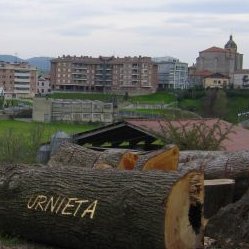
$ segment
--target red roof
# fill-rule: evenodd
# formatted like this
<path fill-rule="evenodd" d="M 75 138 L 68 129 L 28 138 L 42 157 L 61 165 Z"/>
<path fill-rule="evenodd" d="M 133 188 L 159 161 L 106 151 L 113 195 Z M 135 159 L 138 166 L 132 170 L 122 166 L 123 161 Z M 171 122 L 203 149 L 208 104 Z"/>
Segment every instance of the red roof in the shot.
<path fill-rule="evenodd" d="M 215 73 L 211 74 L 203 77 L 206 78 L 217 78 L 226 79 L 230 79 L 230 77 L 226 75 L 219 73 Z"/>
<path fill-rule="evenodd" d="M 222 145 L 226 151 L 232 151 L 249 150 L 249 130 L 241 127 L 242 126 L 234 126 L 233 128 L 233 132 L 228 135 L 228 139 L 223 141 Z M 148 131 L 161 132 L 162 132 L 161 125 L 166 121 L 160 120 L 147 120 L 137 119 L 135 120 L 126 120 L 128 123 L 141 128 Z M 219 120 L 217 119 L 194 119 L 192 120 L 171 121 L 173 125 L 178 126 L 181 124 L 187 124 L 191 125 L 200 123 L 204 121 L 210 127 L 211 127 Z M 220 121 L 221 128 L 225 130 L 225 129 L 231 125 L 231 123 L 221 120 Z"/>
<path fill-rule="evenodd" d="M 222 52 L 223 53 L 227 51 L 226 49 L 221 48 L 213 46 L 214 47 L 211 47 L 207 49 L 200 52 L 200 53 L 205 52 Z"/>

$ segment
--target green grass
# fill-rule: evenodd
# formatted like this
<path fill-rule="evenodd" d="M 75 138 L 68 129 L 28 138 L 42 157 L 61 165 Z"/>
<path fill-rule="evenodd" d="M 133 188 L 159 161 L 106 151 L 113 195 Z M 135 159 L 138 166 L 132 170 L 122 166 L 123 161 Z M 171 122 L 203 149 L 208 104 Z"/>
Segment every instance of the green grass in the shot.
<path fill-rule="evenodd" d="M 152 94 L 148 95 L 134 96 L 129 97 L 129 101 L 134 102 L 144 103 L 151 104 L 165 104 L 173 102 L 177 99 L 175 97 L 173 94 L 165 92 L 159 92 Z"/>
<path fill-rule="evenodd" d="M 202 104 L 200 99 L 182 99 L 182 100 L 178 102 L 178 107 L 183 109 L 199 113 L 201 113 L 202 108 Z"/>
<path fill-rule="evenodd" d="M 42 138 L 43 142 L 48 142 L 46 141 L 50 140 L 51 135 L 58 131 L 63 131 L 69 134 L 70 134 L 87 131 L 88 130 L 96 128 L 98 126 L 95 124 L 77 124 L 57 123 L 51 123 L 47 124 L 35 122 L 27 122 L 12 120 L 0 120 L 0 136 L 4 134 L 8 130 L 12 129 L 15 133 L 28 134 L 30 130 L 34 129 L 35 126 L 40 125 L 44 130 L 43 136 Z"/>
<path fill-rule="evenodd" d="M 123 95 L 116 95 L 100 93 L 54 93 L 50 95 L 49 94 L 49 98 L 60 99 L 72 99 L 91 100 L 108 101 L 112 101 L 114 96 L 120 101 L 123 101 L 124 97 Z M 165 92 L 158 92 L 156 93 L 147 95 L 135 96 L 129 96 L 127 101 L 134 102 L 153 104 L 158 104 L 169 103 L 175 101 L 175 96 L 172 94 Z"/>
<path fill-rule="evenodd" d="M 97 100 L 106 102 L 107 101 L 112 101 L 114 95 L 110 94 L 98 93 L 54 93 L 50 95 L 49 94 L 49 98 L 58 99 L 71 99 L 88 100 Z M 124 97 L 122 96 L 117 96 L 117 98 L 121 99 Z"/>
<path fill-rule="evenodd" d="M 249 111 L 249 95 L 248 93 L 248 97 L 243 97 L 237 96 L 233 97 L 229 97 L 228 101 L 228 105 L 227 106 L 228 112 L 225 118 L 231 122 L 235 123 L 238 121 L 238 117 L 237 116 L 238 112 Z M 242 117 L 241 120 L 243 119 Z"/>
<path fill-rule="evenodd" d="M 227 95 L 227 104 L 226 111 L 227 111 L 224 119 L 232 123 L 236 123 L 238 122 L 238 118 L 237 116 L 238 112 L 245 111 L 249 111 L 249 92 L 247 96 L 245 93 L 237 96 L 231 96 Z M 185 99 L 181 99 L 178 103 L 178 107 L 182 108 L 183 109 L 199 113 L 199 114 L 203 114 L 203 109 L 202 98 L 196 99 L 191 99 L 183 98 Z M 242 117 L 241 120 L 243 119 Z"/>
<path fill-rule="evenodd" d="M 163 118 L 170 119 L 186 119 L 197 118 L 198 116 L 197 114 L 186 111 L 179 109 L 173 108 L 169 108 L 171 109 L 125 109 L 125 112 L 129 112 L 133 113 L 144 114 L 159 115 Z"/>

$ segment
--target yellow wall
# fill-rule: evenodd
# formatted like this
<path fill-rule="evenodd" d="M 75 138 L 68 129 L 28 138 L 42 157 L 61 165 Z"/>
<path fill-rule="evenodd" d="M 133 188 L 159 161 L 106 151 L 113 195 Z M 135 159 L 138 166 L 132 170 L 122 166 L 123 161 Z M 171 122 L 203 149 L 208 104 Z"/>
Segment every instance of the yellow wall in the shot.
<path fill-rule="evenodd" d="M 228 79 L 216 78 L 205 78 L 203 82 L 204 86 L 204 88 L 209 88 L 207 87 L 213 88 L 217 88 L 215 87 L 222 88 L 228 86 L 229 82 L 229 80 Z"/>

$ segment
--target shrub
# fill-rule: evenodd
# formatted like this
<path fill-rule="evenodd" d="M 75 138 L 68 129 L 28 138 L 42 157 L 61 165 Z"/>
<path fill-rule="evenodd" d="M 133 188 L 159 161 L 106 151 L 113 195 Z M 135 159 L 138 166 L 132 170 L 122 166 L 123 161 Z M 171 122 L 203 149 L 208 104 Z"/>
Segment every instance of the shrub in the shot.
<path fill-rule="evenodd" d="M 228 139 L 228 135 L 233 132 L 233 125 L 228 125 L 224 127 L 220 120 L 217 120 L 210 128 L 204 120 L 197 123 L 191 123 L 191 121 L 184 123 L 180 121 L 176 121 L 178 125 L 174 125 L 171 121 L 160 122 L 161 130 L 162 132 L 161 139 L 163 142 L 168 144 L 172 143 L 177 145 L 180 150 L 219 150 L 223 148 L 222 143 L 224 140 Z"/>
<path fill-rule="evenodd" d="M 44 127 L 42 125 L 38 125 L 34 127 L 26 134 L 15 132 L 14 129 L 7 129 L 0 138 L 0 162 L 9 163 L 30 163 L 35 162 L 37 152 L 42 142 L 42 136 L 44 131 Z"/>

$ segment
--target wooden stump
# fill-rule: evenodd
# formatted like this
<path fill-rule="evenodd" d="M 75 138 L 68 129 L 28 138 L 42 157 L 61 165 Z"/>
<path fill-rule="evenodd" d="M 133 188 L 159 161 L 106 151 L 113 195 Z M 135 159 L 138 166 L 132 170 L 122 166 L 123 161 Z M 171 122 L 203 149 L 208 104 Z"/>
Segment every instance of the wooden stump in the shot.
<path fill-rule="evenodd" d="M 129 171 L 97 170 L 75 167 L 63 167 L 59 166 L 53 167 L 31 165 L 27 166 L 18 165 L 0 166 L 0 230 L 9 233 L 13 233 L 38 242 L 42 242 L 72 249 L 92 248 L 113 249 L 150 249 L 154 248 L 159 249 L 191 249 L 195 248 L 202 226 L 203 186 L 203 174 L 196 171 L 192 171 L 184 175 L 177 173 L 165 173 L 153 171 Z"/>
<path fill-rule="evenodd" d="M 232 203 L 233 199 L 234 191 L 234 187 L 235 181 L 231 179 L 216 179 L 212 180 L 205 180 L 204 183 L 205 192 L 204 205 L 204 217 L 208 219 L 212 216 L 217 213 L 220 208 Z"/>

